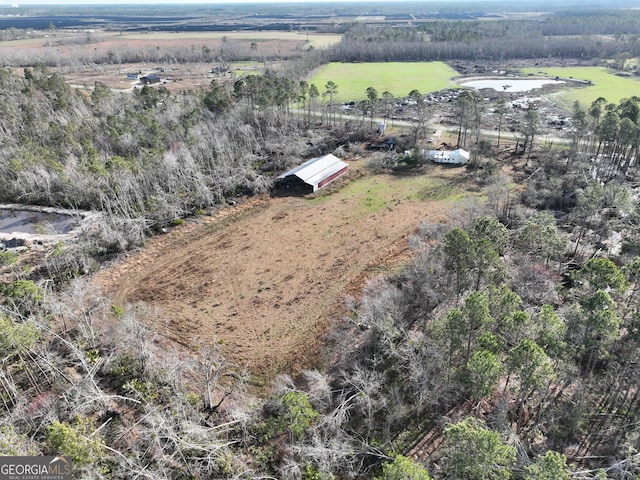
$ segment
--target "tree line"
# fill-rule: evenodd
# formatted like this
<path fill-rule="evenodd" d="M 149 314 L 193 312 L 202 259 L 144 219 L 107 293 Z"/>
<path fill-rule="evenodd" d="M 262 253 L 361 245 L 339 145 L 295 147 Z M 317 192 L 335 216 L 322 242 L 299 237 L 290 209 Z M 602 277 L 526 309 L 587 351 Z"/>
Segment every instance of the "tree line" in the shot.
<path fill-rule="evenodd" d="M 165 65 L 192 63 L 209 63 L 213 65 L 234 61 L 251 61 L 262 62 L 280 60 L 285 56 L 291 59 L 304 55 L 305 49 L 300 47 L 296 41 L 289 41 L 286 48 L 281 52 L 282 47 L 269 41 L 261 42 L 253 42 L 224 37 L 219 40 L 204 41 L 190 45 L 171 45 L 141 46 L 118 44 L 103 45 L 105 38 L 98 35 L 88 34 L 86 36 L 69 38 L 43 40 L 42 46 L 34 46 L 28 49 L 16 49 L 3 52 L 3 64 L 21 67 L 41 64 L 50 67 L 70 67 L 77 69 L 83 66 L 130 64 L 131 63 L 151 63 Z M 23 36 L 10 29 L 5 31 L 0 31 L 0 38 L 7 40 L 19 39 Z M 82 45 L 82 47 L 69 51 L 57 48 L 62 45 Z"/>
<path fill-rule="evenodd" d="M 435 21 L 422 23 L 412 28 L 398 28 L 357 23 L 348 25 L 341 42 L 325 51 L 317 50 L 304 55 L 298 62 L 302 65 L 308 63 L 317 65 L 316 57 L 322 58 L 321 62 L 336 61 L 350 62 L 361 61 L 397 61 L 474 60 L 501 61 L 515 59 L 557 58 L 591 59 L 614 58 L 620 55 L 638 56 L 639 49 L 637 39 L 637 11 L 589 11 L 555 12 L 536 22 L 516 20 L 450 21 Z M 604 40 L 596 35 L 611 35 L 611 41 Z"/>
<path fill-rule="evenodd" d="M 379 33 L 372 27 L 366 27 L 371 30 L 366 38 L 345 35 L 345 39 L 325 53 L 325 58 L 331 61 L 353 62 L 362 61 L 368 62 L 473 60 L 501 61 L 515 59 L 561 58 L 567 59 L 572 58 L 590 59 L 611 58 L 623 53 L 636 57 L 639 52 L 637 42 L 628 41 L 616 42 L 604 42 L 594 36 L 580 37 L 545 37 L 540 31 L 516 30 L 508 30 L 509 36 L 504 36 L 472 39 L 468 38 L 458 39 L 454 37 L 443 40 L 393 40 L 379 37 Z"/>

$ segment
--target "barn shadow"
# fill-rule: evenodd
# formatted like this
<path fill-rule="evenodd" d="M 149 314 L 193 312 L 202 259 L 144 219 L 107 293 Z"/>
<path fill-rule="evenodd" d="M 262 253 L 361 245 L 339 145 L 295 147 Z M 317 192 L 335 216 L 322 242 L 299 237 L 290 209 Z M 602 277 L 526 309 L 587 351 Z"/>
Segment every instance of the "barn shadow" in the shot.
<path fill-rule="evenodd" d="M 289 176 L 275 182 L 273 189 L 271 191 L 271 197 L 279 197 L 304 196 L 313 193 L 313 186 L 309 185 L 299 178 L 295 176 Z"/>

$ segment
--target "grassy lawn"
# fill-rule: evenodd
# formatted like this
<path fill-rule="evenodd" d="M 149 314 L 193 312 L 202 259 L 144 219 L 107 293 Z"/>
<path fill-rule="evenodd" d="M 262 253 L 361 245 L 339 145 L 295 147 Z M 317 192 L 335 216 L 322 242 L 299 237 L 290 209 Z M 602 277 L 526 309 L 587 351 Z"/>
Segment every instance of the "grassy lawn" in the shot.
<path fill-rule="evenodd" d="M 346 184 L 338 190 L 327 195 L 318 195 L 307 200 L 313 204 L 330 201 L 347 203 L 353 206 L 361 215 L 368 215 L 384 209 L 391 210 L 405 202 L 420 202 L 428 200 L 442 200 L 458 201 L 464 198 L 469 193 L 459 188 L 459 178 L 446 179 L 438 176 L 434 176 L 432 171 L 421 172 L 415 171 L 403 175 L 371 174 L 356 179 Z M 460 177 L 464 176 L 465 169 L 461 168 L 459 173 Z"/>
<path fill-rule="evenodd" d="M 345 102 L 366 99 L 366 89 L 373 86 L 381 96 L 384 91 L 389 91 L 396 97 L 406 97 L 414 88 L 423 93 L 427 93 L 455 86 L 451 79 L 460 74 L 442 62 L 417 62 L 411 63 L 395 62 L 387 63 L 331 63 L 323 67 L 310 79 L 308 83 L 315 84 L 321 93 L 325 91 L 325 86 L 328 81 L 332 81 L 338 85 L 338 91 L 337 100 Z"/>
<path fill-rule="evenodd" d="M 530 68 L 522 70 L 526 74 L 565 78 L 571 78 L 579 80 L 590 80 L 592 84 L 583 88 L 567 89 L 558 94 L 562 102 L 568 106 L 572 105 L 577 99 L 585 108 L 599 97 L 603 97 L 610 103 L 618 103 L 620 99 L 627 98 L 636 95 L 640 92 L 640 81 L 629 77 L 620 77 L 603 67 L 570 67 L 546 68 Z"/>

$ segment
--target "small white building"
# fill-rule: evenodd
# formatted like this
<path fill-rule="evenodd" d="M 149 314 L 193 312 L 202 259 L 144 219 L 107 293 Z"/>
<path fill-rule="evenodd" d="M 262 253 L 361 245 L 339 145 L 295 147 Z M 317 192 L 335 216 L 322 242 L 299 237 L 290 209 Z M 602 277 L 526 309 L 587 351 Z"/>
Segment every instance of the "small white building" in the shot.
<path fill-rule="evenodd" d="M 462 149 L 457 149 L 452 151 L 430 150 L 426 151 L 426 156 L 423 150 L 423 156 L 435 163 L 447 164 L 462 165 L 467 164 L 470 158 L 470 153 Z"/>

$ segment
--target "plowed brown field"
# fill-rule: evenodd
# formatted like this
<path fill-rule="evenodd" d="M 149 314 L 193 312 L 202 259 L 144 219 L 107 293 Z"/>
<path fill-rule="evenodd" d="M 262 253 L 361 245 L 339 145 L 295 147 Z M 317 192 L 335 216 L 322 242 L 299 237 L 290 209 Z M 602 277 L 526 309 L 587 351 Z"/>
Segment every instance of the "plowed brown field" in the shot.
<path fill-rule="evenodd" d="M 320 363 L 319 354 L 323 336 L 332 320 L 339 319 L 341 300 L 345 292 L 358 292 L 366 279 L 383 267 L 390 267 L 405 259 L 408 252 L 407 239 L 421 221 L 446 222 L 448 213 L 454 205 L 454 190 L 463 174 L 462 170 L 434 168 L 422 176 L 398 177 L 387 175 L 368 175 L 333 186 L 331 194 L 313 198 L 291 197 L 277 198 L 259 197 L 225 209 L 201 222 L 183 226 L 151 240 L 141 252 L 100 273 L 95 279 L 120 303 L 143 301 L 160 308 L 162 321 L 157 327 L 161 334 L 186 346 L 199 342 L 222 342 L 227 355 L 235 362 L 247 366 L 251 372 L 265 379 L 280 371 L 294 372 Z"/>

